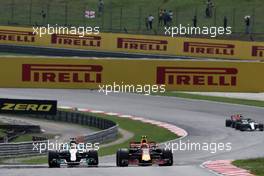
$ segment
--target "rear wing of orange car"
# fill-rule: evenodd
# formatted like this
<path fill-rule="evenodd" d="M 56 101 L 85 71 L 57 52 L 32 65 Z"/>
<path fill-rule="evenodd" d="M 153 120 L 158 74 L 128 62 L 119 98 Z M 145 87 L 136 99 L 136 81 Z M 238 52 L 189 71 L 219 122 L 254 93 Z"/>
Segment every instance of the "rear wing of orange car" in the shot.
<path fill-rule="evenodd" d="M 141 148 L 142 143 L 140 142 L 136 142 L 132 141 L 132 143 L 131 141 L 129 147 L 132 148 Z M 157 145 L 157 143 L 152 141 L 146 143 L 148 144 L 150 148 L 158 146 Z"/>

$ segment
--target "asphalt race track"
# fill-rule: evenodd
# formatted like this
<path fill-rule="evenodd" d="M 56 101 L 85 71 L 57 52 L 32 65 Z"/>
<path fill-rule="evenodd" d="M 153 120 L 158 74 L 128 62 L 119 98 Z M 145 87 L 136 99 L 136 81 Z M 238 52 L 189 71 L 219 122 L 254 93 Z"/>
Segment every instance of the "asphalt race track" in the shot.
<path fill-rule="evenodd" d="M 97 175 L 137 175 L 167 176 L 174 175 L 187 176 L 195 175 L 200 176 L 215 175 L 200 167 L 202 163 L 209 160 L 230 159 L 238 159 L 264 156 L 263 144 L 264 144 L 264 132 L 242 132 L 229 128 L 225 128 L 225 119 L 231 115 L 236 113 L 240 113 L 264 123 L 263 113 L 264 115 L 264 108 L 251 107 L 247 106 L 208 102 L 206 101 L 187 100 L 179 98 L 169 97 L 148 96 L 131 94 L 115 94 L 105 95 L 96 91 L 82 90 L 63 90 L 25 89 L 0 89 L 0 96 L 6 98 L 29 98 L 56 99 L 59 101 L 59 105 L 70 106 L 82 108 L 87 108 L 95 110 L 100 110 L 108 112 L 116 112 L 124 114 L 139 116 L 174 124 L 186 130 L 190 135 L 182 140 L 183 143 L 225 143 L 231 143 L 232 151 L 218 151 L 213 154 L 213 150 L 205 151 L 198 150 L 196 151 L 174 151 L 174 166 L 161 168 L 159 167 L 141 167 L 115 168 L 115 157 L 105 157 L 100 160 L 101 164 L 98 168 L 76 168 L 54 169 L 43 168 L 13 169 L 1 169 L 0 175 L 11 176 L 23 175 L 27 176 L 36 175 L 40 176 L 45 175 L 53 176 L 58 175 L 82 175 L 86 174 Z"/>

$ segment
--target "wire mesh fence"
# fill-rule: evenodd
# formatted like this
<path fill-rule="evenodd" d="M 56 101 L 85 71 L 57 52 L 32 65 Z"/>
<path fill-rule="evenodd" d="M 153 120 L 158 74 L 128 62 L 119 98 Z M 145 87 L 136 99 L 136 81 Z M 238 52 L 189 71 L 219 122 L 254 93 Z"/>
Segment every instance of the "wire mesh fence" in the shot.
<path fill-rule="evenodd" d="M 0 25 L 15 25 L 26 26 L 33 25 L 44 26 L 48 24 L 52 25 L 73 26 L 99 26 L 101 31 L 133 33 L 152 33 L 159 34 L 164 30 L 163 25 L 158 23 L 159 8 L 149 8 L 142 6 L 132 6 L 130 7 L 117 5 L 110 0 L 105 3 L 101 14 L 98 10 L 99 10 L 97 1 L 73 1 L 35 0 L 0 0 Z M 247 14 L 251 16 L 251 32 L 255 34 L 264 34 L 264 20 L 262 20 L 263 9 L 256 7 L 252 9 L 246 8 L 244 9 L 240 8 L 226 7 L 224 8 L 215 6 L 212 10 L 212 16 L 208 18 L 205 15 L 205 5 L 201 5 L 194 8 L 184 9 L 167 9 L 173 11 L 173 19 L 170 25 L 177 26 L 180 24 L 185 25 L 192 25 L 192 20 L 196 15 L 198 26 L 223 26 L 224 22 L 224 17 L 226 17 L 228 25 L 232 27 L 232 33 L 245 33 L 245 22 L 244 18 Z M 154 16 L 153 29 L 152 31 L 148 31 L 146 25 L 146 17 L 150 15 L 150 14 Z M 95 11 L 95 18 L 85 18 L 85 12 L 86 10 Z"/>

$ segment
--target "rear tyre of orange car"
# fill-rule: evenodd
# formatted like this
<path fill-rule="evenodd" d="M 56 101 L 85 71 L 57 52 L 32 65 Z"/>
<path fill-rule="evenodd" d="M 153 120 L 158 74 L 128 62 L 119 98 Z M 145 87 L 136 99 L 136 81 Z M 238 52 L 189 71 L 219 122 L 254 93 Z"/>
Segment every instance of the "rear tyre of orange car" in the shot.
<path fill-rule="evenodd" d="M 116 154 L 116 165 L 119 167 L 127 167 L 128 165 L 129 155 L 129 151 L 126 149 L 119 149 Z"/>

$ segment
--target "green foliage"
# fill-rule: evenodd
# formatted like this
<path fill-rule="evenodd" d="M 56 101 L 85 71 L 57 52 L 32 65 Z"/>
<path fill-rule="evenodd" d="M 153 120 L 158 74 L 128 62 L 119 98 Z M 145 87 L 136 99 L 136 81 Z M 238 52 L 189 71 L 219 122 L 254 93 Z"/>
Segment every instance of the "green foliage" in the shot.
<path fill-rule="evenodd" d="M 242 160 L 237 160 L 232 163 L 237 166 L 245 169 L 251 171 L 251 173 L 255 174 L 257 176 L 264 176 L 264 158 L 254 158 L 256 159 Z"/>

